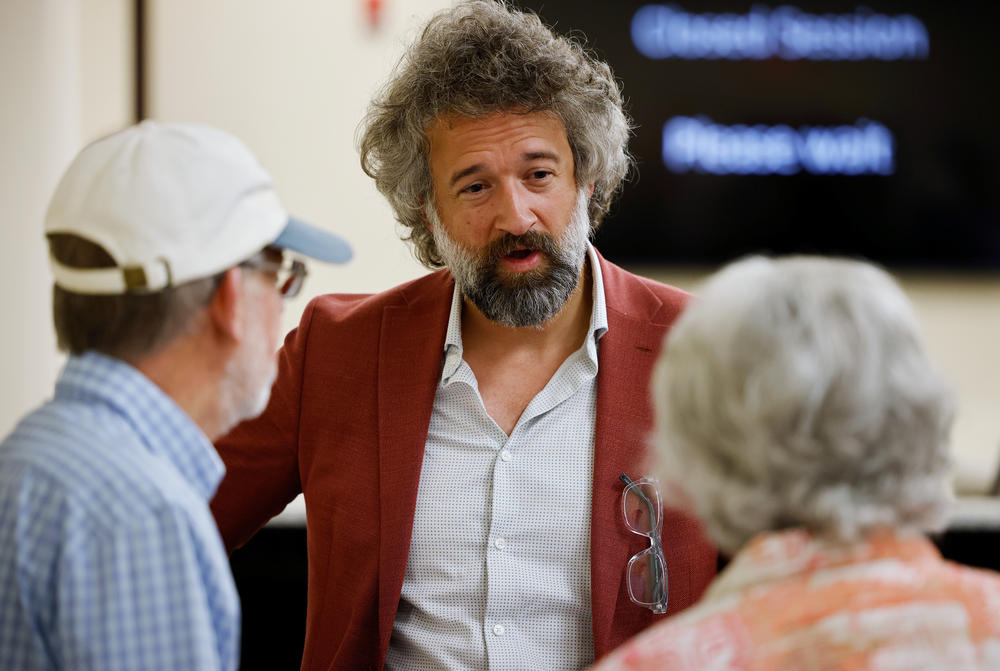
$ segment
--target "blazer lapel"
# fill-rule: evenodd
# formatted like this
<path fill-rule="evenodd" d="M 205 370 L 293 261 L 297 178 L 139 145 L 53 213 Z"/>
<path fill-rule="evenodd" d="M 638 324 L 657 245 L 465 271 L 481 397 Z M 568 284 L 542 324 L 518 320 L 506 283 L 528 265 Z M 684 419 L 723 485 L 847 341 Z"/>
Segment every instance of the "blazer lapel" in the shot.
<path fill-rule="evenodd" d="M 406 304 L 384 308 L 378 355 L 379 479 L 379 514 L 380 532 L 378 609 L 380 660 L 385 658 L 404 577 L 427 432 L 442 363 L 443 347 L 453 286 L 451 276 L 444 271 L 427 278 L 427 282 L 413 285 L 403 294 Z"/>
<path fill-rule="evenodd" d="M 627 594 L 624 578 L 625 568 L 638 538 L 625 527 L 620 500 L 624 485 L 618 477 L 624 472 L 634 479 L 647 475 L 645 462 L 647 435 L 652 423 L 652 413 L 648 393 L 648 378 L 668 327 L 667 320 L 652 321 L 662 310 L 663 302 L 635 278 L 601 259 L 608 311 L 608 331 L 601 339 L 599 349 L 597 420 L 595 429 L 594 479 L 592 499 L 591 567 L 592 575 L 592 610 L 595 650 L 606 650 L 612 633 L 616 606 L 621 594 Z"/>

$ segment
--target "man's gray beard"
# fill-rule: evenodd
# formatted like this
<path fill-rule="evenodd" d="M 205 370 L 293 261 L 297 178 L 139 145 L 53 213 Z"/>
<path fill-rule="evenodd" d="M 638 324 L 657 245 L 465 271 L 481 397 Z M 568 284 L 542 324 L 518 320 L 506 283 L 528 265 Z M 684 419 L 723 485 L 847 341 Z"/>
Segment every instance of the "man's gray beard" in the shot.
<path fill-rule="evenodd" d="M 226 363 L 225 376 L 220 382 L 219 395 L 221 422 L 224 434 L 244 420 L 258 416 L 265 410 L 270 398 L 270 393 L 277 374 L 276 354 L 270 350 L 267 334 L 260 324 L 251 320 L 244 326 L 247 335 L 231 359 Z"/>
<path fill-rule="evenodd" d="M 465 248 L 449 236 L 442 225 L 433 206 L 427 208 L 427 214 L 439 253 L 455 279 L 459 290 L 490 320 L 508 327 L 540 327 L 559 312 L 577 285 L 586 255 L 590 229 L 587 192 L 580 188 L 568 227 L 560 238 L 554 239 L 546 234 L 530 231 L 520 236 L 507 234 L 491 243 L 478 252 Z M 501 275 L 498 262 L 507 254 L 522 245 L 541 251 L 547 262 L 542 269 L 514 275 Z"/>

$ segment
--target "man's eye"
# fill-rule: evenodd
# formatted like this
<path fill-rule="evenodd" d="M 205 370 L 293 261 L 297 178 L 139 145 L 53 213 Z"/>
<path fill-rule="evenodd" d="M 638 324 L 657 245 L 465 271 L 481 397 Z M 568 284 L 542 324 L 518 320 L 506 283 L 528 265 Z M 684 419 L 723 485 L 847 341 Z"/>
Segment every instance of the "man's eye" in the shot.
<path fill-rule="evenodd" d="M 545 170 L 537 170 L 532 172 L 532 178 L 538 180 L 544 179 L 548 177 L 552 174 L 551 171 Z"/>
<path fill-rule="evenodd" d="M 461 192 L 473 194 L 481 192 L 485 188 L 483 184 L 479 183 L 475 183 L 464 188 Z"/>

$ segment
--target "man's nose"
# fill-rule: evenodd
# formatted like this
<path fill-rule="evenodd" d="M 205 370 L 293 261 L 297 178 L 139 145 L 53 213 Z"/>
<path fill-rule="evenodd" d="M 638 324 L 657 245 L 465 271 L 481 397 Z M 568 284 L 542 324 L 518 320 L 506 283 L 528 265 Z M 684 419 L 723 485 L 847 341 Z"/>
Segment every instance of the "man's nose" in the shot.
<path fill-rule="evenodd" d="M 537 223 L 537 218 L 531 207 L 531 198 L 520 185 L 512 185 L 501 189 L 499 194 L 499 209 L 496 215 L 495 228 L 516 236 L 523 235 Z"/>

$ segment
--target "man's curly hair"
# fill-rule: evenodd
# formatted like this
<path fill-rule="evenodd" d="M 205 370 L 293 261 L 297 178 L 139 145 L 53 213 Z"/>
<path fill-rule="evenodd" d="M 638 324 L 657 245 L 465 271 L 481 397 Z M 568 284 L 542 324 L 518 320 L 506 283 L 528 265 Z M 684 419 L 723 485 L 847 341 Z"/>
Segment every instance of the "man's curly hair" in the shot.
<path fill-rule="evenodd" d="M 394 74 L 372 102 L 361 126 L 360 150 L 362 167 L 393 207 L 397 220 L 407 228 L 418 260 L 431 269 L 445 266 L 423 217 L 423 208 L 434 199 L 428 159 L 429 147 L 427 128 L 439 117 L 451 115 L 480 117 L 499 112 L 514 113 L 551 112 L 563 122 L 574 159 L 576 185 L 595 185 L 589 208 L 592 230 L 597 228 L 633 163 L 626 149 L 631 124 L 623 109 L 621 90 L 608 65 L 596 59 L 576 40 L 554 34 L 536 15 L 511 8 L 504 0 L 470 0 L 436 14 L 401 59 Z"/>

